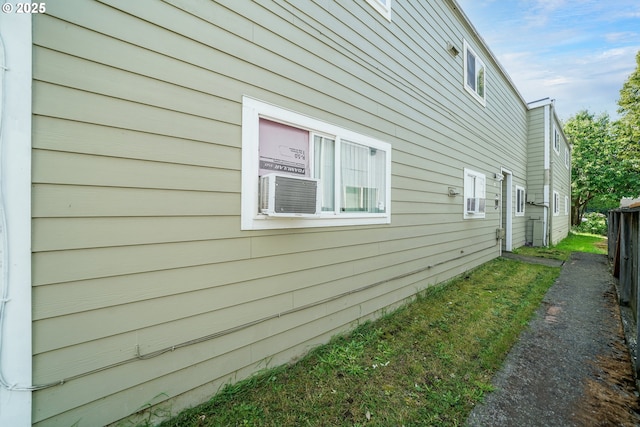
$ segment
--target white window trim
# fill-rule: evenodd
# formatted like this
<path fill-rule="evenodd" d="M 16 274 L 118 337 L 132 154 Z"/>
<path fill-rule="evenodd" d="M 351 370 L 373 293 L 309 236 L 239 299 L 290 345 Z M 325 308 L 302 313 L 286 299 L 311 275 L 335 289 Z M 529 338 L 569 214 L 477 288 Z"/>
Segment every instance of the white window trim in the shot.
<path fill-rule="evenodd" d="M 568 215 L 569 215 L 569 197 L 565 195 L 564 200 L 565 198 L 565 207 L 564 212 L 565 216 Z"/>
<path fill-rule="evenodd" d="M 516 185 L 515 187 L 516 195 L 515 199 L 516 201 L 515 216 L 523 216 L 525 215 L 526 205 L 526 192 L 524 187 Z M 522 210 L 523 211 L 518 211 L 519 207 L 517 203 L 518 198 L 516 193 L 521 192 Z"/>
<path fill-rule="evenodd" d="M 560 213 L 560 209 L 559 204 L 560 202 L 559 193 L 555 191 L 553 191 L 553 214 L 554 216 L 558 216 Z"/>
<path fill-rule="evenodd" d="M 391 9 L 392 5 L 391 4 L 393 0 L 388 0 L 384 1 L 378 0 L 366 0 L 370 5 L 386 19 L 391 23 Z"/>
<path fill-rule="evenodd" d="M 463 85 L 466 91 L 477 101 L 482 105 L 486 107 L 487 85 L 487 69 L 486 65 L 473 48 L 463 39 Z M 476 60 L 480 62 L 483 66 L 485 71 L 484 78 L 484 96 L 480 96 L 474 89 L 468 86 L 467 81 L 467 69 L 468 71 L 467 62 L 467 51 L 471 51 L 471 53 L 475 56 Z"/>
<path fill-rule="evenodd" d="M 346 226 L 370 224 L 389 224 L 391 220 L 391 144 L 279 107 L 268 103 L 244 96 L 243 100 L 242 129 L 242 162 L 241 229 L 246 230 L 323 227 L 332 226 Z M 339 136 L 344 139 L 372 147 L 386 152 L 386 176 L 385 180 L 386 188 L 385 213 L 369 213 L 353 212 L 337 214 L 333 212 L 324 212 L 312 218 L 283 218 L 271 217 L 258 213 L 259 199 L 259 137 L 258 126 L 260 117 L 327 135 Z"/>
<path fill-rule="evenodd" d="M 463 183 L 463 219 L 482 219 L 486 217 L 486 188 L 487 184 L 486 175 L 482 173 L 466 168 L 464 168 Z M 469 195 L 468 190 L 469 190 L 466 186 L 466 180 L 467 176 L 471 176 L 478 177 L 482 178 L 484 182 L 484 189 L 483 193 L 480 198 L 485 200 L 485 212 L 469 213 L 467 211 L 467 199 Z M 473 196 L 476 197 L 476 194 Z"/>
<path fill-rule="evenodd" d="M 568 147 L 566 145 L 565 148 L 565 165 L 568 170 L 570 167 L 570 152 Z"/>

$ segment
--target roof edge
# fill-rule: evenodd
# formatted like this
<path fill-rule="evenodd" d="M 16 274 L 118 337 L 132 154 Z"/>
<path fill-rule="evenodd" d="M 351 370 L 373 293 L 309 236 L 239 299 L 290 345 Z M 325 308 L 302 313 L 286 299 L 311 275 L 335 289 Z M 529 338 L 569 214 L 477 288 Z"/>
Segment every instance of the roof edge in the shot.
<path fill-rule="evenodd" d="M 455 10 L 457 10 L 465 22 L 467 24 L 489 54 L 494 63 L 497 65 L 500 71 L 509 83 L 514 91 L 518 96 L 524 105 L 528 107 L 528 104 L 506 70 L 499 61 L 484 39 L 478 31 L 457 1 L 458 0 L 447 0 Z"/>

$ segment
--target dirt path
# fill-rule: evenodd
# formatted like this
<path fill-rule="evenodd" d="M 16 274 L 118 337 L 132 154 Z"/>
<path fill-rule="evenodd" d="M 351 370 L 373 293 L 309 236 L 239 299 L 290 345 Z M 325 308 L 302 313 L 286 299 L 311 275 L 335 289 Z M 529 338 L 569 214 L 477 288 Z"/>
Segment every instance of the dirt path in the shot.
<path fill-rule="evenodd" d="M 504 366 L 494 380 L 495 391 L 487 396 L 485 403 L 475 408 L 467 422 L 470 426 L 640 426 L 639 408 L 629 355 L 625 344 L 613 281 L 608 269 L 606 256 L 575 252 L 563 267 L 560 277 L 547 293 L 539 310 L 508 356 Z"/>

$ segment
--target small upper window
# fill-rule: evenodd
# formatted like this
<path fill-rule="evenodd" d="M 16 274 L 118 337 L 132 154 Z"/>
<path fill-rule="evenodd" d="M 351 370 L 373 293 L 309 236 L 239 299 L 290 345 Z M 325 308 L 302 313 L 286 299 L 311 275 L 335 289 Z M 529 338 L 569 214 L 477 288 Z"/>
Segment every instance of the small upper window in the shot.
<path fill-rule="evenodd" d="M 560 211 L 559 200 L 559 193 L 554 191 L 553 194 L 553 215 L 555 216 L 559 215 Z"/>
<path fill-rule="evenodd" d="M 486 105 L 486 68 L 484 63 L 473 49 L 469 46 L 465 39 L 464 44 L 464 86 L 467 91 L 473 95 L 473 97 L 483 105 Z"/>
<path fill-rule="evenodd" d="M 486 196 L 486 178 L 484 174 L 465 168 L 464 171 L 464 219 L 481 218 L 485 218 Z"/>
<path fill-rule="evenodd" d="M 565 147 L 565 165 L 568 169 L 570 166 L 570 152 L 568 147 Z"/>
<path fill-rule="evenodd" d="M 557 154 L 559 154 L 560 148 L 560 135 L 556 127 L 554 125 L 554 134 L 553 147 Z"/>
<path fill-rule="evenodd" d="M 564 214 L 567 215 L 569 214 L 569 206 L 570 208 L 569 201 L 569 197 L 567 196 L 565 196 L 565 205 Z"/>
<path fill-rule="evenodd" d="M 391 4 L 392 0 L 366 0 L 369 4 L 375 8 L 379 13 L 389 21 L 391 21 Z"/>
<path fill-rule="evenodd" d="M 524 187 L 516 186 L 516 210 L 515 215 L 518 216 L 524 216 L 525 212 L 525 191 Z"/>

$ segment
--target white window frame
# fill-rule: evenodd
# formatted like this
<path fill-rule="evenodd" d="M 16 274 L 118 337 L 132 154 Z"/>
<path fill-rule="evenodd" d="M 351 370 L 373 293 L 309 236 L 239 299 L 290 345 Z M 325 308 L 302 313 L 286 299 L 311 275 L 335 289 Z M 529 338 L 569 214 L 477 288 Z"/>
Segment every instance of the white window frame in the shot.
<path fill-rule="evenodd" d="M 391 7 L 392 0 L 366 0 L 372 7 L 386 19 L 391 22 Z"/>
<path fill-rule="evenodd" d="M 515 196 L 516 205 L 515 216 L 524 216 L 525 214 L 526 196 L 526 192 L 524 187 L 516 185 L 515 187 L 516 197 Z M 517 201 L 520 200 L 520 203 Z"/>
<path fill-rule="evenodd" d="M 553 214 L 554 216 L 558 216 L 560 212 L 559 201 L 560 203 L 559 193 L 555 191 L 553 191 Z"/>
<path fill-rule="evenodd" d="M 391 153 L 392 147 L 389 143 L 336 126 L 268 103 L 244 96 L 243 101 L 242 130 L 242 161 L 241 230 L 324 227 L 331 226 L 346 226 L 370 224 L 389 224 L 391 220 Z M 335 211 L 321 213 L 310 218 L 290 218 L 272 217 L 259 213 L 259 121 L 260 117 L 309 131 L 314 134 L 336 138 L 336 153 L 341 152 L 338 148 L 339 141 L 344 140 L 385 152 L 385 191 L 384 212 L 340 212 L 340 205 L 336 202 Z M 336 178 L 336 194 L 340 194 L 339 188 L 340 182 Z M 309 165 L 313 165 L 312 158 Z"/>
<path fill-rule="evenodd" d="M 553 148 L 557 155 L 558 154 L 559 156 L 560 148 L 560 134 L 556 126 L 554 124 L 554 135 Z"/>
<path fill-rule="evenodd" d="M 463 77 L 463 85 L 466 91 L 471 94 L 474 99 L 484 106 L 486 106 L 487 83 L 487 68 L 484 62 L 472 47 L 468 44 L 466 40 L 463 40 L 464 51 L 463 52 L 463 64 L 464 68 Z M 481 68 L 484 69 L 483 84 L 484 91 L 481 96 L 478 92 L 478 87 L 474 88 L 468 85 L 468 51 L 475 57 L 475 71 L 474 79 L 477 83 L 478 78 L 477 74 Z M 478 62 L 482 66 L 478 68 Z"/>
<path fill-rule="evenodd" d="M 568 215 L 569 215 L 569 197 L 565 195 L 564 199 L 565 201 L 565 207 L 564 212 L 565 216 Z"/>
<path fill-rule="evenodd" d="M 565 165 L 568 170 L 570 167 L 570 152 L 568 147 L 566 145 L 565 148 Z"/>
<path fill-rule="evenodd" d="M 486 175 L 482 173 L 466 168 L 464 168 L 463 184 L 464 188 L 463 209 L 463 219 L 480 219 L 485 218 L 486 214 Z M 484 200 L 485 206 L 485 212 L 476 212 L 472 213 L 467 211 L 467 198 L 478 198 Z M 470 179 L 474 179 L 477 183 L 472 189 L 469 185 Z"/>

